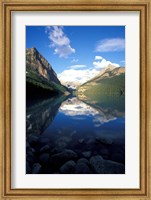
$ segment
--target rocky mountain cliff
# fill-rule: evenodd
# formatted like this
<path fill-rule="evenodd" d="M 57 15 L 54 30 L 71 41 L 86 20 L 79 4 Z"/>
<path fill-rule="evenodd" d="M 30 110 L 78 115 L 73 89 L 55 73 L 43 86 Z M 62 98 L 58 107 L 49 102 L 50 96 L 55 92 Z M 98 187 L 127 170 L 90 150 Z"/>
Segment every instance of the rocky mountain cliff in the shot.
<path fill-rule="evenodd" d="M 52 67 L 44 57 L 38 52 L 36 48 L 28 48 L 30 49 L 26 49 L 26 68 L 27 72 L 31 70 L 39 76 L 41 76 L 47 80 L 49 81 L 53 81 L 58 84 L 60 84 L 60 81 L 58 79 L 56 74 L 52 68 Z"/>
<path fill-rule="evenodd" d="M 41 96 L 42 95 L 47 95 L 45 94 L 52 95 L 52 96 L 56 94 L 65 93 L 67 92 L 67 88 L 65 86 L 61 85 L 60 81 L 59 81 L 55 72 L 52 67 L 44 57 L 40 54 L 36 48 L 28 48 L 30 49 L 26 49 L 26 83 L 27 95 L 38 95 L 39 92 Z"/>
<path fill-rule="evenodd" d="M 78 97 L 82 100 L 86 100 L 90 99 L 95 101 L 100 100 L 101 100 L 102 96 L 107 95 L 107 96 L 111 95 L 120 95 L 118 96 L 124 95 L 125 91 L 125 68 L 123 67 L 115 67 L 111 65 L 109 65 L 109 66 L 102 70 L 101 70 L 99 74 L 92 79 L 88 81 L 79 87 L 78 86 L 77 93 Z"/>

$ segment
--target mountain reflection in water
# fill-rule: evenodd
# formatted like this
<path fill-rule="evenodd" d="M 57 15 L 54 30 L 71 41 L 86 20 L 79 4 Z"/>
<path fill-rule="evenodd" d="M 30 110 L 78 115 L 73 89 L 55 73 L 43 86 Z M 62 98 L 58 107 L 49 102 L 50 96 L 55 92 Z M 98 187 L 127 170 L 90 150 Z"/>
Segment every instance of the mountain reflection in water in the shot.
<path fill-rule="evenodd" d="M 76 97 L 69 97 L 61 96 L 56 98 L 52 98 L 49 100 L 45 100 L 32 104 L 27 107 L 26 120 L 26 129 L 27 139 L 26 144 L 27 148 L 26 155 L 26 173 L 31 173 L 35 174 L 38 173 L 47 174 L 58 173 L 65 174 L 63 173 L 72 174 L 93 174 L 97 173 L 108 174 L 121 174 L 125 173 L 125 118 L 124 105 L 124 101 L 122 98 L 119 100 L 120 97 L 114 97 L 114 101 L 122 102 L 113 105 L 100 104 L 96 102 L 90 102 L 87 104 Z"/>

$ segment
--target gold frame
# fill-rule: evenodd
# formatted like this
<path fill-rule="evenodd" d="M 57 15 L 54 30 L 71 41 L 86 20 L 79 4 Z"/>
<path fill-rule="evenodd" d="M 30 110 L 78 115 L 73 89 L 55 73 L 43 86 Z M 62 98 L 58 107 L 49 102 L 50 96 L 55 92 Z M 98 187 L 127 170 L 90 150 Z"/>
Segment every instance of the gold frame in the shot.
<path fill-rule="evenodd" d="M 151 98 L 150 86 L 151 80 L 151 68 L 149 67 L 151 60 L 151 56 L 149 52 L 151 53 L 151 40 L 150 21 L 151 17 L 150 13 L 151 7 L 151 0 L 118 0 L 114 1 L 106 0 L 45 0 L 27 0 L 23 1 L 19 0 L 0 0 L 0 6 L 2 33 L 0 30 L 0 61 L 1 65 L 0 70 L 0 87 L 1 91 L 0 100 L 1 111 L 0 120 L 0 175 L 1 179 L 0 186 L 0 199 L 22 199 L 24 198 L 29 199 L 33 198 L 40 199 L 88 199 L 88 198 L 97 200 L 104 199 L 112 199 L 116 198 L 123 199 L 136 199 L 144 200 L 151 199 L 151 186 L 150 182 L 151 176 L 151 165 L 149 155 L 151 152 L 151 135 L 148 134 L 151 129 L 150 116 L 150 110 L 149 105 Z M 140 11 L 140 87 L 140 151 L 140 189 L 11 189 L 11 12 L 13 11 L 120 11 Z"/>

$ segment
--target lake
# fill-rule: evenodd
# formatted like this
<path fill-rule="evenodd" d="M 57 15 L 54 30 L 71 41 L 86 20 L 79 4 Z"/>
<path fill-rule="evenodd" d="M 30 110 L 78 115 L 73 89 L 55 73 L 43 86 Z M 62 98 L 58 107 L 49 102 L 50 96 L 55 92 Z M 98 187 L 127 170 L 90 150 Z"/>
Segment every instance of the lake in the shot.
<path fill-rule="evenodd" d="M 115 96 L 111 97 L 106 97 L 111 100 L 107 103 L 103 103 L 103 97 L 101 102 L 91 102 L 87 103 L 82 101 L 75 96 L 61 96 L 57 97 L 54 97 L 50 99 L 44 99 L 33 101 L 27 101 L 26 116 L 26 174 L 98 174 L 125 174 L 125 108 L 124 97 L 119 97 Z"/>

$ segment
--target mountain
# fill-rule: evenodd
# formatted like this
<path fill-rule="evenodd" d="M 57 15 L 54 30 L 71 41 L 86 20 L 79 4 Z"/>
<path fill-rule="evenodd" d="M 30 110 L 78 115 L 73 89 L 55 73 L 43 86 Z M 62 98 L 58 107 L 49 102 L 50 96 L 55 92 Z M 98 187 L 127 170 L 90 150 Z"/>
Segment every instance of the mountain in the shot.
<path fill-rule="evenodd" d="M 92 103 L 92 101 L 98 102 L 102 100 L 105 96 L 115 96 L 115 95 L 119 96 L 123 96 L 125 92 L 125 68 L 123 67 L 116 67 L 112 65 L 107 65 L 109 66 L 100 71 L 100 73 L 96 76 L 90 80 L 83 84 L 79 87 L 77 89 L 77 96 L 82 100 L 86 100 L 87 102 L 90 98 Z"/>
<path fill-rule="evenodd" d="M 60 83 L 55 72 L 52 67 L 44 57 L 40 54 L 36 48 L 30 48 L 26 49 L 26 84 L 27 96 L 34 95 L 34 96 L 41 95 L 53 95 L 51 96 L 58 94 L 68 93 L 67 88 Z"/>
<path fill-rule="evenodd" d="M 71 82 L 72 81 L 61 81 L 62 84 L 70 89 L 75 90 L 77 87 L 81 85 L 79 82 L 75 81 Z"/>

